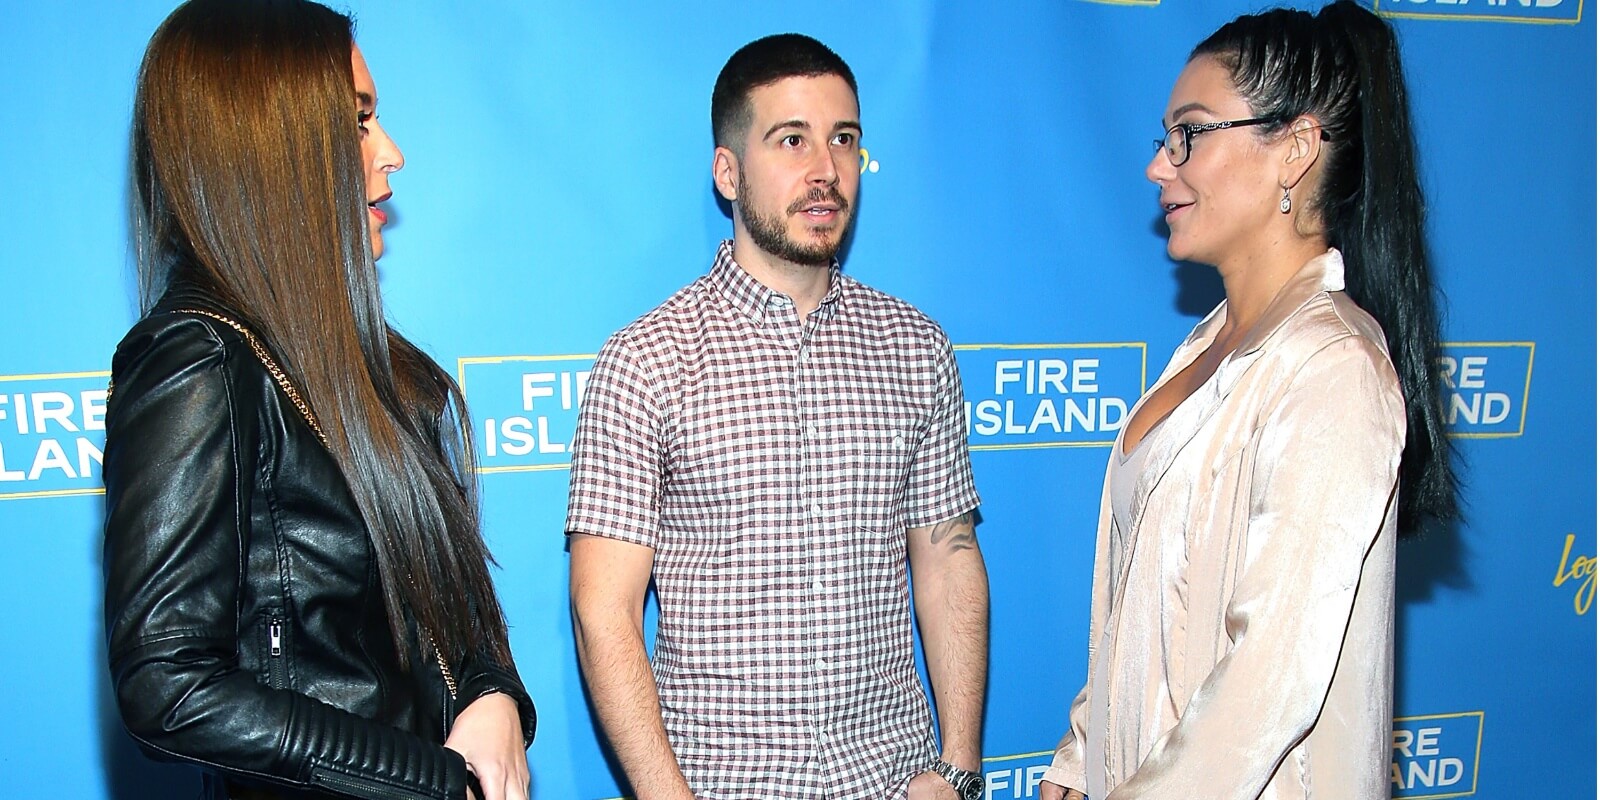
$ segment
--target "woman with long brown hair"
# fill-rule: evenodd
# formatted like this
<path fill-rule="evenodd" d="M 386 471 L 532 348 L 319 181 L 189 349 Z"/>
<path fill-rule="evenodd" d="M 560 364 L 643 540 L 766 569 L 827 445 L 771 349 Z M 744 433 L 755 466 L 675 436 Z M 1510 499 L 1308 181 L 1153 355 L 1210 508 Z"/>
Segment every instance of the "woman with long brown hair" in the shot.
<path fill-rule="evenodd" d="M 526 798 L 534 711 L 514 668 L 478 522 L 473 451 L 461 395 L 450 377 L 385 321 L 374 262 L 381 253 L 389 175 L 404 166 L 401 153 L 377 121 L 377 90 L 354 39 L 351 19 L 306 0 L 192 0 L 168 16 L 149 44 L 137 83 L 132 146 L 135 222 L 144 316 L 121 342 L 114 359 L 103 473 L 107 490 L 105 622 L 114 692 L 125 726 L 148 752 L 205 766 L 208 797 Z"/>
<path fill-rule="evenodd" d="M 1089 674 L 1039 794 L 1046 800 L 1204 797 L 1230 800 L 1336 798 L 1375 800 L 1389 797 L 1396 538 L 1457 514 L 1457 487 L 1432 369 L 1439 342 L 1437 305 L 1423 234 L 1423 206 L 1398 43 L 1388 23 L 1358 4 L 1340 0 L 1315 13 L 1281 8 L 1237 18 L 1197 45 L 1175 83 L 1146 176 L 1159 187 L 1171 258 L 1216 266 L 1227 297 L 1180 346 L 1162 375 L 1138 403 L 1113 448 L 1102 497 L 1091 603 Z"/>

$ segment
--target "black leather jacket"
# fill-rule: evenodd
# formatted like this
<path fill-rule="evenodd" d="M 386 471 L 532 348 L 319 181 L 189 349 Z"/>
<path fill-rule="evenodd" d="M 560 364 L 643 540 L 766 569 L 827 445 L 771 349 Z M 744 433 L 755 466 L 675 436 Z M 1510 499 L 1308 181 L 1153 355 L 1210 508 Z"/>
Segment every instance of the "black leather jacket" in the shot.
<path fill-rule="evenodd" d="M 504 691 L 520 705 L 526 745 L 535 730 L 532 704 L 516 673 L 480 655 L 449 666 L 458 685 L 453 699 L 436 663 L 402 670 L 386 616 L 372 550 L 359 514 L 332 457 L 239 332 L 219 320 L 179 309 L 201 309 L 240 320 L 194 289 L 175 287 L 120 343 L 113 362 L 113 389 L 106 411 L 105 621 L 112 682 L 123 722 L 148 753 L 207 766 L 209 796 L 411 798 L 463 799 L 468 778 L 463 758 L 440 745 L 457 711 L 484 694 Z"/>

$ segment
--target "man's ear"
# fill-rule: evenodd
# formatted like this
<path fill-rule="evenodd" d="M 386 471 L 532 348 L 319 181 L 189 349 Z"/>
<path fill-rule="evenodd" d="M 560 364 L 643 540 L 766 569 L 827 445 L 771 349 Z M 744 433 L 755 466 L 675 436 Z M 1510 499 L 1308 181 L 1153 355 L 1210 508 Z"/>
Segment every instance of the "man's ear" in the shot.
<path fill-rule="evenodd" d="M 739 172 L 738 155 L 727 147 L 717 146 L 714 151 L 712 174 L 715 187 L 721 196 L 729 202 L 738 202 L 738 178 Z"/>

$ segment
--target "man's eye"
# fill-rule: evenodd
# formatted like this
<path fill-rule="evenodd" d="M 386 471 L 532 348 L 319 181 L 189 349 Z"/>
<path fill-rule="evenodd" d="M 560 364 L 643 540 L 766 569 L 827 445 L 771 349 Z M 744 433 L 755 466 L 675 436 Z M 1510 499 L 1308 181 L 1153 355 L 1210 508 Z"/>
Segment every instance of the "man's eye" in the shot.
<path fill-rule="evenodd" d="M 791 134 L 782 138 L 782 144 L 787 147 L 799 147 L 803 142 L 803 138 L 797 134 Z"/>
<path fill-rule="evenodd" d="M 855 141 L 855 136 L 850 133 L 838 133 L 835 138 L 835 144 L 846 146 L 851 146 Z"/>

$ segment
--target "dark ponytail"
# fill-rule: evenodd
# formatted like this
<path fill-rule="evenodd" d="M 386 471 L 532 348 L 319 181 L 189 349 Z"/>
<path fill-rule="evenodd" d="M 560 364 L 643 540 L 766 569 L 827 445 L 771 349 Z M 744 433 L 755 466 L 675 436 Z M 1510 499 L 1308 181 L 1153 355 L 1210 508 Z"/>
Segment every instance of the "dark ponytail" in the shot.
<path fill-rule="evenodd" d="M 1458 486 L 1445 429 L 1434 364 L 1440 339 L 1435 293 L 1424 238 L 1424 209 L 1398 43 L 1391 27 L 1379 17 L 1351 0 L 1338 0 L 1313 16 L 1305 11 L 1278 9 L 1242 17 L 1223 26 L 1194 49 L 1190 59 L 1210 55 L 1221 62 L 1256 116 L 1278 120 L 1260 133 L 1269 137 L 1303 114 L 1319 119 L 1328 140 L 1323 147 L 1323 176 L 1310 201 L 1310 211 L 1323 225 L 1328 244 L 1340 250 L 1346 263 L 1347 294 L 1383 326 L 1407 407 L 1407 437 L 1400 468 L 1399 521 L 1401 535 L 1415 533 L 1433 520 L 1446 521 L 1459 518 Z"/>

